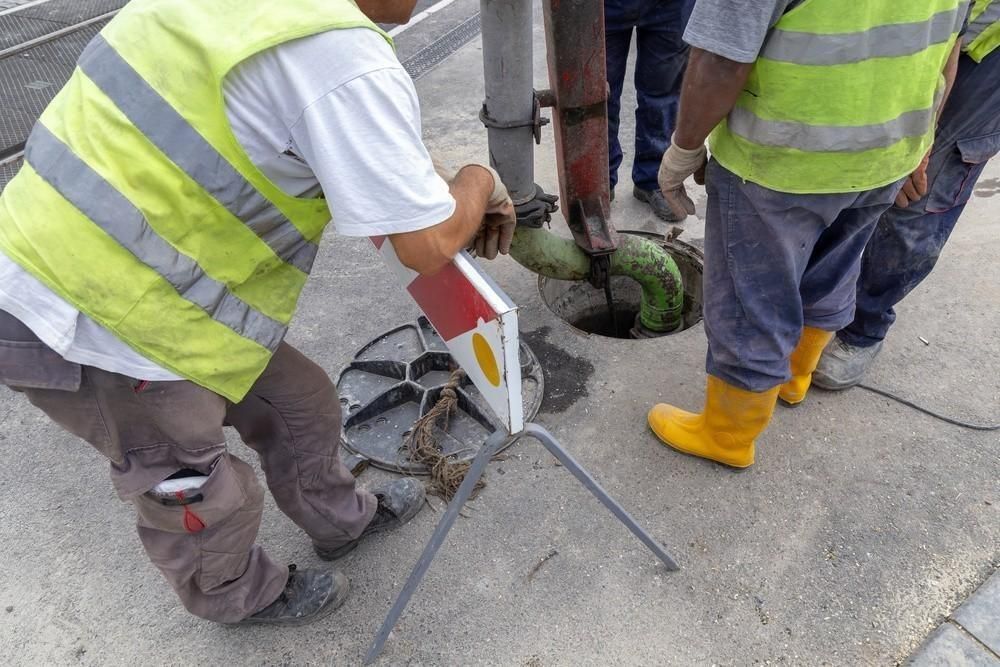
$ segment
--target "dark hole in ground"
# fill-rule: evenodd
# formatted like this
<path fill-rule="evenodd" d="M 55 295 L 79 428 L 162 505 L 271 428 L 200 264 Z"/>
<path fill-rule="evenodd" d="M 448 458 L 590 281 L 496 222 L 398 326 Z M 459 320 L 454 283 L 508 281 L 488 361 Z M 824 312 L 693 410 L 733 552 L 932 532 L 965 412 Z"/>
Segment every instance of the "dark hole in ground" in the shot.
<path fill-rule="evenodd" d="M 638 310 L 630 308 L 616 307 L 616 313 L 613 319 L 607 310 L 587 313 L 569 321 L 571 325 L 585 332 L 608 337 L 627 339 L 632 338 L 631 331 L 633 327 Z"/>

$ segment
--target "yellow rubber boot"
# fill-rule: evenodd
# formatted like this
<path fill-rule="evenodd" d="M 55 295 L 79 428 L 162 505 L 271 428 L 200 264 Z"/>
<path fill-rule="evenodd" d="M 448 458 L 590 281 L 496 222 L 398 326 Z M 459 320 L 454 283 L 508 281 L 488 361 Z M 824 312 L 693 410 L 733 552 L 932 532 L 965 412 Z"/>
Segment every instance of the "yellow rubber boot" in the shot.
<path fill-rule="evenodd" d="M 658 404 L 651 409 L 648 415 L 648 423 L 657 437 L 667 445 L 684 453 L 712 460 L 735 468 L 746 468 L 754 463 L 755 439 L 767 426 L 772 416 L 777 399 L 778 387 L 762 392 L 751 392 L 728 384 L 713 376 L 708 376 L 705 406 L 702 414 L 686 412 L 670 405 Z"/>
<path fill-rule="evenodd" d="M 803 401 L 811 384 L 812 375 L 816 368 L 823 351 L 835 334 L 808 326 L 804 328 L 797 346 L 790 356 L 790 371 L 792 376 L 790 380 L 780 387 L 779 398 L 788 405 L 793 406 Z"/>

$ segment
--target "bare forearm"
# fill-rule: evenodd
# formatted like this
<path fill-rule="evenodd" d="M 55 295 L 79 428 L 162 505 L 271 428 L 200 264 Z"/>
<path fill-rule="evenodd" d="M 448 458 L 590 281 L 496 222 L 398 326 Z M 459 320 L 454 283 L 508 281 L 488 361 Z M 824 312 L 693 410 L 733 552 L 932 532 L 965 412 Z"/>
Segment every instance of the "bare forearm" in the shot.
<path fill-rule="evenodd" d="M 962 40 L 958 39 L 945 65 L 943 72 L 945 80 L 945 86 L 943 94 L 937 110 L 939 118 L 945 106 L 952 90 L 957 74 L 959 58 L 961 54 Z"/>
<path fill-rule="evenodd" d="M 482 224 L 488 200 L 494 188 L 493 176 L 487 170 L 470 164 L 459 171 L 449 185 L 450 191 L 457 204 L 451 217 L 434 227 L 414 232 L 391 235 L 390 239 L 401 262 L 405 265 L 423 274 L 433 274 L 441 269 L 469 244 Z"/>
<path fill-rule="evenodd" d="M 729 113 L 735 105 L 753 67 L 753 63 L 740 63 L 694 47 L 684 76 L 678 121 L 674 135 L 674 142 L 681 148 L 694 149 L 703 144 L 710 133 Z"/>

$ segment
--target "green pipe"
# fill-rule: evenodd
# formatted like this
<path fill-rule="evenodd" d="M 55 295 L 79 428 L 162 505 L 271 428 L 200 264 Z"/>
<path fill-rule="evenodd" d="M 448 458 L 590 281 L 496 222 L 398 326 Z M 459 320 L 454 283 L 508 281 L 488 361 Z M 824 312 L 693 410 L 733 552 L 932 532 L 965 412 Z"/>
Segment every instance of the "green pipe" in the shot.
<path fill-rule="evenodd" d="M 663 247 L 643 237 L 620 234 L 618 249 L 611 256 L 610 271 L 612 275 L 629 277 L 637 282 L 642 289 L 640 309 L 640 322 L 643 328 L 655 334 L 671 333 L 682 327 L 683 288 L 680 273 L 673 259 Z M 510 253 L 515 260 L 533 272 L 552 279 L 576 281 L 588 280 L 590 273 L 590 259 L 572 240 L 559 237 L 541 228 L 518 227 L 514 235 Z"/>

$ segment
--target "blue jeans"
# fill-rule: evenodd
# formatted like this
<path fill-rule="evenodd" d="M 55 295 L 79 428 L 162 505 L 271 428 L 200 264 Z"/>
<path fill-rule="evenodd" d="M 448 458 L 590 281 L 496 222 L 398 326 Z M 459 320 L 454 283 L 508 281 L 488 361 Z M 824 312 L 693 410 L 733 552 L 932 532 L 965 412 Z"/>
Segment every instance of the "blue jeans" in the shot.
<path fill-rule="evenodd" d="M 929 193 L 905 209 L 891 208 L 879 221 L 875 232 L 864 253 L 861 275 L 857 287 L 857 309 L 853 321 L 837 335 L 846 343 L 862 347 L 872 346 L 883 340 L 896 317 L 893 307 L 929 275 L 961 214 L 988 160 L 1000 151 L 1000 49 L 978 64 L 966 56 L 961 57 L 956 82 L 941 119 L 928 167 Z"/>
<path fill-rule="evenodd" d="M 789 380 L 789 356 L 797 344 L 804 325 L 835 332 L 852 321 L 862 253 L 880 216 L 892 203 L 904 181 L 866 192 L 838 194 L 800 195 L 777 192 L 743 180 L 712 159 L 707 170 L 708 207 L 706 214 L 704 288 L 704 321 L 708 342 L 707 372 L 734 386 L 759 393 Z"/>
<path fill-rule="evenodd" d="M 637 55 L 635 71 L 635 85 L 637 98 L 635 151 L 632 178 L 635 185 L 645 190 L 657 190 L 657 173 L 662 156 L 668 146 L 676 120 L 682 75 L 687 59 L 687 47 L 682 39 L 686 2 L 682 0 L 605 0 L 606 50 L 607 75 L 610 91 L 608 110 L 610 184 L 613 189 L 617 182 L 617 171 L 623 160 L 622 148 L 618 139 L 622 93 L 633 29 L 637 36 Z"/>

